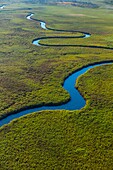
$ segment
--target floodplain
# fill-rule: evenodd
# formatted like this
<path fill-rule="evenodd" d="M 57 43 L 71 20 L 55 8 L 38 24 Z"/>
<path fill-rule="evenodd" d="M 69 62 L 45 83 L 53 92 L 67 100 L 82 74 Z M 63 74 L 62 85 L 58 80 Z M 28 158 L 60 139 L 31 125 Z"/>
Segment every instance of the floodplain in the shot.
<path fill-rule="evenodd" d="M 62 85 L 66 77 L 67 77 L 78 69 L 93 63 L 100 63 L 104 61 L 113 61 L 113 11 L 106 8 L 99 8 L 95 9 L 83 8 L 68 5 L 62 6 L 31 4 L 20 3 L 20 4 L 15 3 L 13 4 L 8 4 L 4 9 L 0 10 L 0 38 L 1 36 L 0 47 L 0 119 L 24 109 L 46 105 L 56 105 L 64 103 L 70 99 L 68 92 L 63 89 Z M 42 111 L 31 114 L 12 121 L 12 122 L 0 128 L 0 166 L 1 170 L 32 170 L 41 170 L 45 169 L 50 170 L 68 169 L 70 170 L 83 169 L 112 170 L 113 164 L 113 97 L 113 64 L 94 68 L 78 78 L 76 86 L 86 101 L 86 106 L 80 110 L 70 111 L 66 110 Z M 40 37 L 57 36 L 81 36 L 80 33 L 52 31 L 53 30 L 43 30 L 37 21 L 30 21 L 25 18 L 29 13 L 34 13 L 33 18 L 45 21 L 48 27 L 63 30 L 76 30 L 90 33 L 91 37 L 82 39 L 72 38 L 65 39 L 41 40 L 42 43 L 53 45 L 53 46 L 44 47 L 42 46 L 38 47 L 32 44 L 33 39 Z M 104 48 L 90 48 L 90 46 L 100 47 Z"/>

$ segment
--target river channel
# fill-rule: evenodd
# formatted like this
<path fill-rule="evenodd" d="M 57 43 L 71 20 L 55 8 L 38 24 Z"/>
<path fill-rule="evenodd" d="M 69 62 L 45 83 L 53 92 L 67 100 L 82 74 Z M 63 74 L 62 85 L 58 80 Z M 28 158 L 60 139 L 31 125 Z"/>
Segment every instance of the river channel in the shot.
<path fill-rule="evenodd" d="M 84 99 L 76 88 L 76 81 L 78 77 L 85 73 L 89 70 L 95 67 L 104 65 L 108 64 L 112 64 L 113 62 L 113 61 L 103 61 L 105 62 L 98 63 L 94 63 L 83 67 L 78 70 L 77 70 L 71 75 L 64 80 L 63 88 L 70 94 L 70 99 L 67 103 L 56 106 L 56 105 L 49 106 L 45 106 L 37 107 L 30 109 L 26 109 L 22 111 L 20 111 L 14 114 L 7 116 L 7 117 L 0 120 L 0 126 L 2 126 L 9 123 L 11 121 L 17 118 L 19 118 L 28 114 L 30 114 L 34 112 L 46 110 L 78 110 L 82 108 L 86 105 L 86 103 L 85 99 Z M 41 27 L 46 30 L 48 29 L 45 22 L 39 20 Z M 89 33 L 85 33 L 82 32 L 84 35 L 81 37 L 84 38 L 90 37 L 90 35 Z M 31 17 L 34 14 L 31 14 L 27 16 L 27 19 L 32 20 Z M 41 44 L 35 44 L 39 46 Z M 38 43 L 37 41 L 36 43 Z"/>

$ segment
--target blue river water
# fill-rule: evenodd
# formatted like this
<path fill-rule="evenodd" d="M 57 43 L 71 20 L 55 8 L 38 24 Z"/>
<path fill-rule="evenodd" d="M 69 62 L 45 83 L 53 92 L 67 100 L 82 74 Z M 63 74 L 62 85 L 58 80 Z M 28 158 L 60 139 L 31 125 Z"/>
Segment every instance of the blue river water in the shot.
<path fill-rule="evenodd" d="M 15 114 L 10 115 L 5 118 L 1 120 L 0 121 L 0 126 L 4 126 L 2 125 L 7 124 L 11 121 L 22 116 L 24 116 L 28 114 L 30 114 L 34 112 L 45 110 L 78 110 L 84 107 L 86 103 L 85 99 L 83 98 L 79 92 L 75 87 L 77 78 L 89 70 L 95 67 L 104 65 L 108 64 L 112 64 L 113 62 L 109 61 L 111 62 L 106 61 L 108 62 L 104 62 L 99 64 L 93 64 L 89 66 L 87 66 L 83 68 L 82 68 L 71 75 L 67 78 L 66 78 L 64 82 L 63 87 L 70 95 L 70 101 L 64 104 L 57 106 L 44 106 L 31 109 L 27 109 L 23 111 L 18 112 Z"/>
<path fill-rule="evenodd" d="M 95 67 L 107 64 L 112 64 L 113 62 L 109 61 L 104 62 L 92 64 L 92 65 L 85 66 L 82 68 L 78 70 L 74 73 L 65 79 L 63 86 L 63 87 L 70 95 L 70 99 L 67 103 L 56 106 L 46 106 L 36 107 L 32 109 L 26 109 L 22 111 L 20 111 L 14 114 L 12 114 L 1 120 L 0 121 L 0 126 L 2 126 L 9 123 L 11 121 L 17 118 L 19 118 L 28 114 L 30 114 L 34 112 L 48 110 L 78 110 L 82 108 L 86 105 L 86 101 L 85 100 L 81 95 L 77 89 L 75 87 L 77 78 L 89 70 Z M 41 27 L 46 30 L 48 29 L 45 22 L 39 20 Z M 90 35 L 89 33 L 85 33 L 81 32 L 85 35 L 80 37 L 81 38 L 86 38 L 90 37 Z M 34 20 L 31 17 L 34 15 L 32 14 L 31 14 L 27 16 L 28 21 L 29 20 Z M 38 45 L 38 41 L 40 41 L 40 39 L 33 44 L 41 46 L 40 45 L 39 43 Z"/>
<path fill-rule="evenodd" d="M 66 37 L 68 36 L 62 37 L 64 36 L 56 37 L 43 37 L 35 39 L 32 41 L 33 44 L 39 46 L 47 46 L 49 45 L 44 45 L 40 44 L 40 40 L 55 38 L 61 38 L 59 39 L 64 38 L 88 38 L 92 35 L 89 33 L 79 31 L 67 30 L 59 30 L 47 27 L 46 24 L 47 23 L 41 20 L 39 20 L 32 18 L 31 17 L 35 14 L 32 13 L 28 15 L 25 17 L 29 20 L 33 20 L 39 22 L 42 29 L 47 30 L 57 31 L 60 32 L 60 31 L 65 32 L 76 32 L 74 33 L 78 32 L 81 33 L 81 36 L 71 37 Z"/>

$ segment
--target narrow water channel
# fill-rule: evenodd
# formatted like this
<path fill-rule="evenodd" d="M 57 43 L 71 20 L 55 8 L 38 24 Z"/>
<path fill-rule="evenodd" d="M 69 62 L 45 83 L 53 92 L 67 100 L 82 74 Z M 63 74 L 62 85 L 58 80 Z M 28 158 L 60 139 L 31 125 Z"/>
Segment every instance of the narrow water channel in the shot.
<path fill-rule="evenodd" d="M 85 99 L 83 98 L 79 92 L 75 87 L 77 78 L 88 71 L 89 70 L 95 67 L 113 63 L 112 61 L 106 61 L 99 63 L 91 64 L 82 68 L 78 70 L 74 73 L 68 77 L 64 80 L 63 88 L 70 94 L 70 101 L 67 102 L 67 103 L 56 106 L 46 106 L 36 107 L 32 109 L 26 109 L 22 111 L 20 111 L 14 114 L 10 115 L 5 118 L 1 120 L 0 121 L 0 126 L 2 126 L 9 123 L 11 121 L 22 116 L 24 116 L 28 114 L 30 114 L 34 112 L 45 110 L 78 110 L 84 107 L 86 103 Z M 48 29 L 45 22 L 39 20 L 41 27 L 46 30 Z M 81 37 L 84 38 L 90 37 L 90 34 L 88 33 L 83 33 L 85 34 Z M 32 14 L 31 14 L 27 16 L 27 19 L 32 20 L 31 17 L 34 15 Z M 38 45 L 40 45 L 39 43 Z"/>
<path fill-rule="evenodd" d="M 107 61 L 99 64 L 93 64 L 80 69 L 71 75 L 67 78 L 65 79 L 63 87 L 70 95 L 70 101 L 64 104 L 57 106 L 44 106 L 31 109 L 27 109 L 23 111 L 21 111 L 15 114 L 10 115 L 7 117 L 1 120 L 0 121 L 0 126 L 4 126 L 2 125 L 7 124 L 11 121 L 22 116 L 33 113 L 34 112 L 45 110 L 78 110 L 84 107 L 86 103 L 85 99 L 83 98 L 79 92 L 75 87 L 77 78 L 89 70 L 95 67 L 104 65 L 108 64 L 112 64 L 113 62 L 110 61 L 110 62 Z"/>

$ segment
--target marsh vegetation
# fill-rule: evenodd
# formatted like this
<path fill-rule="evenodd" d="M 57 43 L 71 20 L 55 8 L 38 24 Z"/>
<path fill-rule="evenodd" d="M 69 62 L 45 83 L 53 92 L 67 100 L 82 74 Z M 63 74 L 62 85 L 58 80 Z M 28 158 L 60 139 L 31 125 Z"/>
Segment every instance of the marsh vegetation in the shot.
<path fill-rule="evenodd" d="M 48 26 L 57 29 L 78 30 L 88 32 L 92 34 L 91 38 L 87 39 L 77 39 L 59 40 L 48 42 L 52 44 L 57 43 L 67 44 L 67 43 L 103 46 L 113 48 L 113 12 L 106 9 L 100 9 L 76 8 L 72 6 L 48 6 L 32 4 L 28 5 L 21 3 L 7 6 L 4 10 L 0 11 L 0 24 L 1 22 L 0 30 L 1 44 L 0 49 L 1 53 L 0 56 L 0 119 L 19 110 L 38 105 L 57 104 L 69 100 L 69 94 L 62 88 L 62 84 L 65 78 L 77 69 L 91 63 L 105 61 L 113 60 L 113 50 L 91 48 L 71 47 L 38 47 L 32 44 L 32 40 L 35 38 L 45 36 L 55 36 L 59 33 L 57 32 L 42 30 L 37 22 L 27 20 L 26 17 L 29 13 L 34 12 L 36 19 L 47 21 Z M 20 170 L 33 169 L 37 170 L 42 169 L 98 169 L 112 170 L 113 164 L 112 162 L 113 156 L 112 152 L 113 148 L 112 144 L 113 138 L 113 115 L 113 65 L 93 69 L 80 77 L 77 83 L 77 87 L 86 100 L 87 104 L 86 107 L 78 111 L 43 111 L 26 116 L 16 120 L 5 126 L 0 128 L 0 165 L 1 170 Z M 73 34 L 70 32 L 69 36 Z M 68 33 L 62 33 L 65 35 Z"/>

